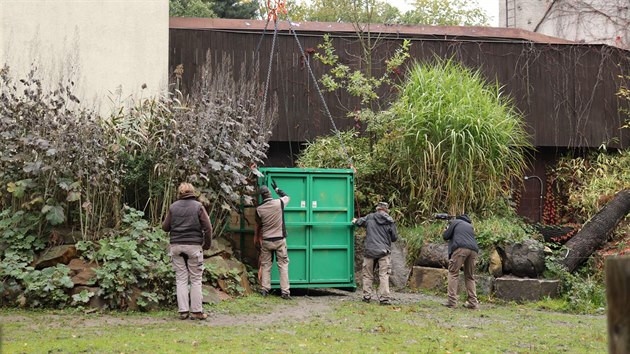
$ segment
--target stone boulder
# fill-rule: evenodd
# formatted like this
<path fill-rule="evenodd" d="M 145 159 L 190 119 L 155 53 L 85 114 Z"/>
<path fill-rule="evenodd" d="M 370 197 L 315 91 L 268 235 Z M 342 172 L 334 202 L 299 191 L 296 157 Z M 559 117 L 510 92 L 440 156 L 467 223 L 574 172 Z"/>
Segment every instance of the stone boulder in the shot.
<path fill-rule="evenodd" d="M 98 309 L 103 309 L 107 307 L 107 302 L 101 295 L 101 289 L 97 287 L 79 286 L 75 286 L 71 291 L 71 295 L 79 294 L 83 291 L 94 294 L 90 298 L 89 302 L 87 304 L 88 307 Z"/>
<path fill-rule="evenodd" d="M 230 300 L 232 297 L 226 293 L 213 287 L 209 285 L 202 285 L 202 296 L 203 294 L 202 303 L 209 303 L 216 304 L 226 300 Z"/>
<path fill-rule="evenodd" d="M 39 254 L 39 255 L 34 263 L 34 267 L 37 269 L 41 269 L 57 265 L 58 264 L 62 264 L 66 265 L 77 255 L 77 251 L 74 245 L 62 245 L 58 246 L 55 246 L 48 249 Z"/>
<path fill-rule="evenodd" d="M 475 274 L 476 290 L 477 295 L 489 295 L 493 293 L 494 288 L 494 284 L 495 278 L 492 276 L 485 275 Z M 465 279 L 463 272 L 461 272 L 459 278 L 458 289 L 459 293 L 466 294 Z"/>
<path fill-rule="evenodd" d="M 537 301 L 547 297 L 557 297 L 559 289 L 559 280 L 534 279 L 513 277 L 511 276 L 506 276 L 495 279 L 495 287 L 494 292 L 496 297 L 503 300 L 520 302 L 527 301 Z"/>
<path fill-rule="evenodd" d="M 98 265 L 94 263 L 88 263 L 80 259 L 76 258 L 69 262 L 68 266 L 70 269 L 71 278 L 72 282 L 76 285 L 83 285 L 85 286 L 93 284 L 96 278 L 96 274 L 95 269 L 98 268 Z"/>
<path fill-rule="evenodd" d="M 496 278 L 501 277 L 503 274 L 503 267 L 501 258 L 499 252 L 494 248 L 493 248 L 489 256 L 489 273 Z"/>
<path fill-rule="evenodd" d="M 221 237 L 212 241 L 212 247 L 208 250 L 204 250 L 204 257 L 212 257 L 217 255 L 221 255 L 225 258 L 231 258 L 234 254 L 233 249 L 231 243 L 228 239 Z"/>
<path fill-rule="evenodd" d="M 419 254 L 415 261 L 415 265 L 418 266 L 438 268 L 448 268 L 448 246 L 446 243 L 436 244 L 432 243 L 428 243 L 423 245 Z"/>
<path fill-rule="evenodd" d="M 393 289 L 399 290 L 404 288 L 407 284 L 412 269 L 407 264 L 407 249 L 405 241 L 400 239 L 392 244 L 391 251 L 391 263 L 392 271 L 390 277 L 390 284 Z"/>
<path fill-rule="evenodd" d="M 524 277 L 535 278 L 542 274 L 545 269 L 544 246 L 543 244 L 535 240 L 526 240 L 521 243 L 511 244 L 497 250 L 502 255 L 503 265 L 503 274 L 511 274 L 518 277 Z"/>
<path fill-rule="evenodd" d="M 419 289 L 425 289 L 441 291 L 446 291 L 448 273 L 447 269 L 417 266 L 413 266 L 409 280 L 409 287 L 414 290 Z"/>

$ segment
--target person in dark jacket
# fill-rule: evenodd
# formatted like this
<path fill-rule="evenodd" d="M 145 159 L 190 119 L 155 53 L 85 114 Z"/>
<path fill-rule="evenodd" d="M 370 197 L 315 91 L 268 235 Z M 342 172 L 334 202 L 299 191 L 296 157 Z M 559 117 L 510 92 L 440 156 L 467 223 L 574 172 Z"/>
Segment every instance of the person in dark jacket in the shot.
<path fill-rule="evenodd" d="M 212 226 L 208 215 L 202 204 L 196 200 L 194 187 L 188 183 L 182 183 L 178 188 L 178 200 L 171 205 L 162 224 L 163 230 L 170 233 L 170 245 L 169 253 L 176 276 L 176 292 L 180 319 L 186 319 L 190 317 L 194 319 L 205 320 L 208 316 L 203 312 L 202 303 L 202 276 L 204 268 L 203 263 L 203 251 L 211 248 Z M 190 281 L 190 295 L 188 287 Z"/>
<path fill-rule="evenodd" d="M 267 186 L 261 186 L 259 192 L 262 198 L 262 202 L 256 209 L 256 217 L 257 227 L 255 236 L 261 246 L 260 251 L 261 295 L 267 296 L 271 288 L 272 253 L 275 253 L 280 279 L 281 297 L 286 300 L 290 300 L 290 288 L 288 272 L 289 270 L 289 260 L 286 240 L 287 234 L 284 219 L 284 208 L 290 202 L 290 197 L 277 186 L 275 181 L 272 180 L 272 187 L 281 198 L 273 199 L 271 192 Z"/>
<path fill-rule="evenodd" d="M 384 202 L 379 202 L 375 212 L 361 218 L 352 220 L 353 224 L 366 227 L 366 234 L 364 252 L 363 267 L 362 271 L 363 275 L 363 301 L 369 303 L 371 299 L 373 291 L 372 285 L 374 276 L 374 270 L 375 264 L 379 264 L 379 282 L 378 297 L 381 305 L 390 305 L 389 277 L 391 273 L 391 261 L 390 257 L 391 249 L 391 243 L 398 239 L 396 225 L 393 219 L 388 213 L 388 204 Z"/>
<path fill-rule="evenodd" d="M 479 303 L 476 294 L 476 285 L 474 275 L 475 264 L 479 249 L 475 237 L 471 219 L 465 213 L 450 221 L 443 235 L 443 239 L 448 241 L 448 253 L 449 257 L 448 276 L 448 301 L 442 305 L 452 308 L 456 307 L 457 303 L 457 298 L 459 274 L 462 264 L 464 267 L 464 274 L 468 300 L 464 305 L 464 307 L 475 310 L 479 308 Z"/>

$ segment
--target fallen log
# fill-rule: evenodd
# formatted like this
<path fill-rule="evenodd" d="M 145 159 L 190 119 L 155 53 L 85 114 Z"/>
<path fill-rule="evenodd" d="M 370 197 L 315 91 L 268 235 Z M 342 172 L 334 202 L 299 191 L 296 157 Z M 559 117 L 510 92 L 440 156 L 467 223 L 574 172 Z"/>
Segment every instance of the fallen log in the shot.
<path fill-rule="evenodd" d="M 559 264 L 565 267 L 569 272 L 573 272 L 576 268 L 590 257 L 592 253 L 598 249 L 607 241 L 610 234 L 618 224 L 630 211 L 630 189 L 624 189 L 616 194 L 603 208 L 588 221 L 577 234 L 565 244 L 567 251 L 565 257 L 559 260 Z"/>

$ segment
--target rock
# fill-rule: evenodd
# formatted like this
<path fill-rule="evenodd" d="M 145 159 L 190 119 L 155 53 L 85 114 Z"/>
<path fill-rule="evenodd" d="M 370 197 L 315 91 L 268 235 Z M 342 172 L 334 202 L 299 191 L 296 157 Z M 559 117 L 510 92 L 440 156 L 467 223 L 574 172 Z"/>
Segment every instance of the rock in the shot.
<path fill-rule="evenodd" d="M 489 256 L 489 273 L 496 278 L 502 276 L 503 274 L 503 268 L 501 258 L 498 252 L 495 248 L 493 248 Z"/>
<path fill-rule="evenodd" d="M 219 288 L 220 289 L 224 292 L 227 293 L 229 292 L 228 282 L 224 279 L 220 279 L 222 278 L 216 280 Z"/>
<path fill-rule="evenodd" d="M 448 269 L 448 246 L 446 243 L 440 244 L 427 243 L 422 247 L 419 255 L 415 262 L 415 265 L 424 267 L 443 268 Z"/>
<path fill-rule="evenodd" d="M 537 301 L 547 297 L 558 297 L 559 280 L 534 279 L 505 276 L 500 278 L 495 279 L 495 285 L 494 289 L 495 295 L 498 298 L 509 301 Z"/>
<path fill-rule="evenodd" d="M 535 240 L 530 239 L 519 243 L 508 245 L 503 249 L 499 248 L 498 250 L 503 259 L 503 270 L 504 274 L 511 274 L 518 277 L 524 277 L 535 278 L 542 274 L 545 269 L 544 248 L 543 244 Z"/>
<path fill-rule="evenodd" d="M 127 309 L 132 311 L 145 310 L 150 311 L 159 309 L 159 303 L 155 302 L 150 299 L 146 298 L 142 295 L 143 290 L 134 286 L 131 288 L 132 292 L 129 298 L 127 305 Z M 145 304 L 140 304 L 140 300 Z"/>
<path fill-rule="evenodd" d="M 244 264 L 237 260 L 232 258 L 226 260 L 227 268 L 229 272 L 232 271 L 237 271 L 239 275 L 240 274 L 246 273 L 246 268 Z"/>
<path fill-rule="evenodd" d="M 220 238 L 213 240 L 211 249 L 204 251 L 204 256 L 208 257 L 212 257 L 218 255 L 222 255 L 226 258 L 231 258 L 234 254 L 230 241 L 225 238 Z"/>
<path fill-rule="evenodd" d="M 407 249 L 406 244 L 402 238 L 397 241 L 392 243 L 391 250 L 391 263 L 392 271 L 390 277 L 390 284 L 392 288 L 398 290 L 403 288 L 407 285 L 411 269 L 407 264 Z"/>
<path fill-rule="evenodd" d="M 241 274 L 241 281 L 240 283 L 242 288 L 244 289 L 243 294 L 248 295 L 252 293 L 253 292 L 251 286 L 246 272 L 245 272 Z"/>
<path fill-rule="evenodd" d="M 218 277 L 227 275 L 229 268 L 228 262 L 224 258 L 219 255 L 214 256 L 204 260 L 204 266 L 206 270 L 210 272 L 213 276 Z"/>
<path fill-rule="evenodd" d="M 69 261 L 68 267 L 70 270 L 71 277 L 72 282 L 76 285 L 90 285 L 94 284 L 90 281 L 96 278 L 96 273 L 94 269 L 98 267 L 96 263 L 88 263 L 81 259 L 76 258 Z"/>
<path fill-rule="evenodd" d="M 87 304 L 88 307 L 98 309 L 103 309 L 107 307 L 107 302 L 101 295 L 101 289 L 97 287 L 76 286 L 71 290 L 71 295 L 78 294 L 85 290 L 85 291 L 93 293 L 93 294 L 90 298 L 89 302 Z"/>
<path fill-rule="evenodd" d="M 202 301 L 204 303 L 211 303 L 216 304 L 221 302 L 227 300 L 231 299 L 231 296 L 226 293 L 219 290 L 209 285 L 202 285 L 202 292 L 203 296 Z"/>
<path fill-rule="evenodd" d="M 446 269 L 418 266 L 414 266 L 412 269 L 409 281 L 409 287 L 412 289 L 429 289 L 433 290 L 446 291 L 448 271 Z"/>
<path fill-rule="evenodd" d="M 24 289 L 16 282 L 13 280 L 4 280 L 0 286 L 1 291 L 0 294 L 0 305 L 7 306 L 11 306 L 15 304 L 18 297 L 22 294 Z"/>
<path fill-rule="evenodd" d="M 76 285 L 93 285 L 96 278 L 96 273 L 94 267 L 87 267 L 81 271 L 71 278 L 72 282 Z"/>
<path fill-rule="evenodd" d="M 54 266 L 58 264 L 63 264 L 67 265 L 76 255 L 77 251 L 74 245 L 63 245 L 52 247 L 42 252 L 34 263 L 34 267 L 37 269 L 42 269 L 48 267 Z"/>
<path fill-rule="evenodd" d="M 494 287 L 494 282 L 495 278 L 492 276 L 483 275 L 475 274 L 476 291 L 477 295 L 489 295 L 493 293 Z M 465 278 L 463 272 L 460 272 L 458 284 L 458 292 L 464 294 L 467 292 L 465 284 Z"/>

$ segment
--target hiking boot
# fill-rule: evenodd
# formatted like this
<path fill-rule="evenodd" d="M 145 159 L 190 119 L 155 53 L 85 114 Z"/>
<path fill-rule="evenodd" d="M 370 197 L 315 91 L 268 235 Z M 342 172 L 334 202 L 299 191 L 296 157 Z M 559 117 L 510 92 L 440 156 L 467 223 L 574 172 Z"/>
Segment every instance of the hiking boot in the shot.
<path fill-rule="evenodd" d="M 473 304 L 469 302 L 467 302 L 463 304 L 463 308 L 464 307 L 468 309 L 475 310 L 479 310 L 479 305 L 477 304 Z"/>
<path fill-rule="evenodd" d="M 456 304 L 455 304 L 448 302 L 444 302 L 446 303 L 442 303 L 442 307 L 443 306 L 450 308 L 456 308 Z"/>
<path fill-rule="evenodd" d="M 192 313 L 191 315 L 191 319 L 196 320 L 206 320 L 208 316 L 206 313 L 201 312 L 199 313 Z"/>
<path fill-rule="evenodd" d="M 381 300 L 379 303 L 379 304 L 384 306 L 391 305 L 391 304 L 390 300 Z"/>
<path fill-rule="evenodd" d="M 370 301 L 371 299 L 367 297 L 363 297 L 362 300 L 362 302 L 369 303 L 370 303 Z"/>
<path fill-rule="evenodd" d="M 189 313 L 187 312 L 183 312 L 179 313 L 179 319 L 181 320 L 185 320 L 189 318 Z"/>
<path fill-rule="evenodd" d="M 263 289 L 260 293 L 261 296 L 263 297 L 267 297 L 269 293 L 268 292 L 268 291 Z"/>
<path fill-rule="evenodd" d="M 283 293 L 281 296 L 282 299 L 287 300 L 292 300 L 291 296 L 289 296 L 291 295 L 287 293 Z"/>

